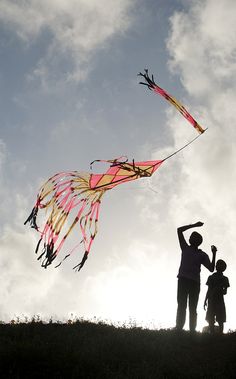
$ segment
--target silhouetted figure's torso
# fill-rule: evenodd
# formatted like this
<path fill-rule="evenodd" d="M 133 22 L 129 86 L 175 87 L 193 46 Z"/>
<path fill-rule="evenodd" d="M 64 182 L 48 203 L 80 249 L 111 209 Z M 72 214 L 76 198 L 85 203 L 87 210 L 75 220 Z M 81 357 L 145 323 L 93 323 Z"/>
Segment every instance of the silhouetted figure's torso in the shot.
<path fill-rule="evenodd" d="M 225 290 L 229 287 L 229 282 L 228 278 L 218 271 L 209 276 L 206 284 L 208 285 L 208 306 L 206 316 L 206 320 L 210 322 L 216 321 L 221 323 L 226 321 L 226 313 L 224 299 Z"/>

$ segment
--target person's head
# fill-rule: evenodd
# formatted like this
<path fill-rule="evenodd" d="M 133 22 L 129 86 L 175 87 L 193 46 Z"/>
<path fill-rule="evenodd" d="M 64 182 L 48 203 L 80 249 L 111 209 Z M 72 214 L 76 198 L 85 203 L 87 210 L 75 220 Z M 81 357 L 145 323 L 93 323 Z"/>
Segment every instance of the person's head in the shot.
<path fill-rule="evenodd" d="M 221 272 L 221 273 L 225 271 L 227 267 L 226 262 L 224 260 L 220 259 L 216 262 L 216 270 L 217 272 Z"/>
<path fill-rule="evenodd" d="M 203 239 L 201 235 L 197 232 L 194 231 L 190 236 L 189 241 L 190 245 L 194 247 L 197 247 L 202 243 Z"/>

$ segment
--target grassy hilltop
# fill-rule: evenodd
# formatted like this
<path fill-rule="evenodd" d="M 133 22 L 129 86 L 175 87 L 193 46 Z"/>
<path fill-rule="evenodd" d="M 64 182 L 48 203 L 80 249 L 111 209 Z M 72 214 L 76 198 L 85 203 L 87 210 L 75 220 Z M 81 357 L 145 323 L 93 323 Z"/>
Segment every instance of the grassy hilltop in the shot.
<path fill-rule="evenodd" d="M 14 378 L 45 378 L 112 379 L 123 379 L 127 378 L 138 379 L 179 378 L 184 379 L 217 378 L 222 379 L 235 378 L 236 368 L 236 333 L 212 336 L 198 333 L 193 337 L 186 331 L 180 335 L 171 330 L 160 330 L 156 331 L 132 327 L 116 327 L 100 323 L 94 323 L 87 321 L 78 321 L 71 324 L 50 323 L 46 324 L 39 322 L 0 325 L 0 375 L 1 379 Z"/>

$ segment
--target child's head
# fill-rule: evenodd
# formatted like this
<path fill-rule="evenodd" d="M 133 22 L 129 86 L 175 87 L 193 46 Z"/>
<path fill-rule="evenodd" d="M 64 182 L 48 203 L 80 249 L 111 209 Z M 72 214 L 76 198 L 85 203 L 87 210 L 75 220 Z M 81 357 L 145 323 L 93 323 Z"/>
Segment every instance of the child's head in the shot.
<path fill-rule="evenodd" d="M 189 242 L 191 246 L 197 247 L 202 243 L 203 239 L 201 235 L 197 232 L 193 231 L 195 232 L 192 232 L 191 236 L 190 234 Z"/>
<path fill-rule="evenodd" d="M 221 272 L 221 273 L 225 271 L 227 267 L 227 266 L 224 260 L 219 259 L 216 263 L 216 270 L 217 272 Z"/>

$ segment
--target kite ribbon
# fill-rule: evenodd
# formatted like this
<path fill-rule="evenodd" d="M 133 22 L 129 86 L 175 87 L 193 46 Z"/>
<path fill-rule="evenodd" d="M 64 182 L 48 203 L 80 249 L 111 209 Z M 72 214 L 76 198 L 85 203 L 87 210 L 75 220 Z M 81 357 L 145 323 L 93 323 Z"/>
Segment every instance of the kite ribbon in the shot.
<path fill-rule="evenodd" d="M 139 73 L 138 75 L 143 77 L 144 78 L 146 82 L 140 82 L 140 84 L 146 85 L 149 89 L 153 91 L 163 97 L 177 109 L 192 125 L 197 131 L 201 134 L 205 131 L 186 109 L 179 101 L 169 94 L 162 88 L 160 87 L 155 83 L 153 75 L 152 75 L 151 79 L 149 76 L 147 68 L 146 70 L 145 68 L 144 73 Z"/>

